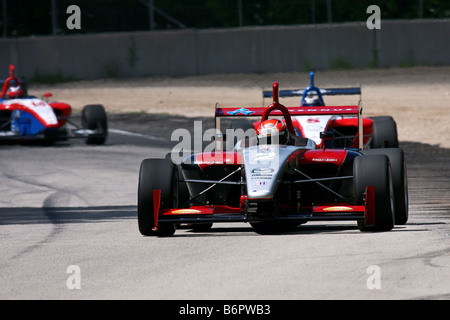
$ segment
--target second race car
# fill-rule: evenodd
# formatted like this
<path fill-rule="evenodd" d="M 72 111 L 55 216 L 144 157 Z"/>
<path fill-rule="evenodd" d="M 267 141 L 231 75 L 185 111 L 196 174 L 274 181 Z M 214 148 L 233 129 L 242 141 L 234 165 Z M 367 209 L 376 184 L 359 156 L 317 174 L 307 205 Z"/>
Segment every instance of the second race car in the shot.
<path fill-rule="evenodd" d="M 310 138 L 316 142 L 319 147 L 326 142 L 327 147 L 340 148 L 358 148 L 358 119 L 354 116 L 332 115 L 313 115 L 308 117 L 302 116 L 293 116 L 292 119 L 294 129 L 299 136 Z M 363 124 L 364 131 L 363 142 L 365 148 L 398 148 L 398 143 L 397 126 L 395 120 L 390 116 L 378 116 L 376 117 L 363 118 Z M 280 90 L 279 94 L 279 98 L 301 96 L 300 102 L 299 106 L 307 108 L 324 107 L 325 106 L 324 96 L 352 95 L 360 95 L 359 105 L 361 102 L 361 87 L 345 88 L 319 88 L 314 85 L 314 72 L 310 71 L 310 84 L 306 89 Z M 256 130 L 260 123 L 259 121 L 253 122 L 246 120 L 239 119 L 231 122 L 230 128 L 235 130 L 240 128 L 245 130 L 252 129 Z M 263 91 L 263 98 L 271 98 L 273 94 L 271 90 Z M 324 131 L 328 132 L 328 137 L 324 140 L 320 137 L 320 133 Z M 333 139 L 329 139 L 329 135 L 333 135 Z"/>
<path fill-rule="evenodd" d="M 1 83 L 2 87 L 0 94 L 0 141 L 11 140 L 18 141 L 43 140 L 52 142 L 60 140 L 66 140 L 70 138 L 83 138 L 87 144 L 104 144 L 107 138 L 108 132 L 107 115 L 103 106 L 99 104 L 87 105 L 83 107 L 81 115 L 81 126 L 77 125 L 71 121 L 72 109 L 69 104 L 55 101 L 49 102 L 48 100 L 52 95 L 46 92 L 43 99 L 28 95 L 26 83 L 24 79 L 18 79 L 15 75 L 15 69 L 14 65 L 10 65 L 9 70 L 9 77 Z"/>

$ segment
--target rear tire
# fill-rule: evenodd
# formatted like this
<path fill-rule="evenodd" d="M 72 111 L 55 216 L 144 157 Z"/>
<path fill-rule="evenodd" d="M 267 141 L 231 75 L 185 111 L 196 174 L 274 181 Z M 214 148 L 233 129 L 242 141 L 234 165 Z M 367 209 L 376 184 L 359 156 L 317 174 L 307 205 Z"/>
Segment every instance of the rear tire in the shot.
<path fill-rule="evenodd" d="M 166 159 L 146 159 L 142 161 L 139 174 L 138 199 L 138 223 L 140 234 L 147 236 L 169 236 L 174 234 L 177 226 L 173 223 L 160 224 L 157 231 L 154 230 L 153 190 L 161 189 L 161 209 L 170 209 L 178 207 L 178 189 L 177 185 L 178 173 L 177 167 L 170 161 Z"/>
<path fill-rule="evenodd" d="M 370 118 L 373 122 L 373 136 L 371 144 L 371 148 L 398 148 L 398 141 L 397 126 L 395 120 L 390 116 L 382 116 L 378 117 L 374 117 Z"/>
<path fill-rule="evenodd" d="M 354 161 L 354 180 L 355 202 L 360 205 L 364 204 L 365 191 L 367 186 L 373 186 L 375 189 L 375 226 L 366 226 L 364 221 L 358 221 L 358 228 L 362 231 L 390 231 L 394 226 L 393 188 L 392 183 L 392 173 L 388 157 L 385 155 L 365 155 L 356 157 Z"/>

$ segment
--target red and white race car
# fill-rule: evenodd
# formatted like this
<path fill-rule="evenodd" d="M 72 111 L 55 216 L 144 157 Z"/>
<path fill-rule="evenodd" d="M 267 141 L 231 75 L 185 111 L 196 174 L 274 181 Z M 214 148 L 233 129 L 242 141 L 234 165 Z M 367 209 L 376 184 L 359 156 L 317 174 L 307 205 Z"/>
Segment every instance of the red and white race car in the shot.
<path fill-rule="evenodd" d="M 362 135 L 359 136 L 357 148 L 328 148 L 325 142 L 319 148 L 313 140 L 297 135 L 291 117 L 300 116 L 352 116 L 356 119 L 359 132 L 363 132 L 361 106 L 329 107 L 320 106 L 315 108 L 295 107 L 286 107 L 278 102 L 278 82 L 273 84 L 273 103 L 266 108 L 250 107 L 238 107 L 224 108 L 216 105 L 215 116 L 216 130 L 215 149 L 187 155 L 180 163 L 173 162 L 177 158 L 177 149 L 163 159 L 144 159 L 140 166 L 138 192 L 138 225 L 140 233 L 146 236 L 158 235 L 165 236 L 174 235 L 177 225 L 184 224 L 201 227 L 204 231 L 214 223 L 227 222 L 247 222 L 258 232 L 263 233 L 289 229 L 310 221 L 356 221 L 360 231 L 389 231 L 397 224 L 405 224 L 408 218 L 408 196 L 405 159 L 403 151 L 398 148 L 381 148 L 364 151 Z M 260 129 L 257 137 L 248 136 L 241 140 L 230 151 L 223 146 L 233 133 L 228 130 L 226 135 L 221 132 L 221 120 L 225 118 L 245 119 L 252 116 L 262 117 L 260 123 L 267 124 L 263 133 Z M 322 139 L 330 139 L 326 133 L 322 133 Z"/>
<path fill-rule="evenodd" d="M 312 116 L 292 116 L 293 125 L 297 135 L 311 139 L 320 147 L 325 144 L 330 148 L 357 148 L 359 136 L 358 120 L 355 116 L 335 115 L 316 115 Z M 394 120 L 391 116 L 380 116 L 376 117 L 364 118 L 362 125 L 364 129 L 363 143 L 365 148 L 398 148 L 397 126 Z M 359 105 L 361 103 L 361 88 L 334 88 L 320 89 L 314 85 L 314 72 L 310 71 L 310 86 L 304 89 L 286 90 L 280 90 L 279 97 L 287 97 L 302 96 L 299 105 L 307 110 L 311 110 L 317 107 L 326 107 L 323 97 L 327 95 L 331 96 L 344 95 L 360 95 Z M 247 120 L 235 120 L 230 123 L 230 128 L 234 130 L 239 129 L 247 130 L 250 129 L 255 129 L 259 126 L 260 122 L 251 122 Z M 263 98 L 268 98 L 272 97 L 272 90 L 263 91 Z M 327 132 L 326 139 L 322 139 L 320 136 L 322 132 Z"/>
<path fill-rule="evenodd" d="M 98 104 L 88 105 L 83 108 L 81 116 L 81 127 L 71 122 L 72 109 L 69 104 L 55 101 L 49 102 L 48 99 L 52 96 L 51 93 L 45 93 L 43 99 L 28 95 L 26 83 L 25 79 L 18 79 L 15 75 L 15 69 L 14 65 L 10 65 L 9 70 L 9 77 L 0 83 L 2 90 L 0 94 L 0 141 L 8 140 L 25 141 L 40 139 L 50 142 L 72 138 L 84 138 L 87 144 L 104 144 L 108 135 L 107 122 L 107 116 L 104 107 Z"/>

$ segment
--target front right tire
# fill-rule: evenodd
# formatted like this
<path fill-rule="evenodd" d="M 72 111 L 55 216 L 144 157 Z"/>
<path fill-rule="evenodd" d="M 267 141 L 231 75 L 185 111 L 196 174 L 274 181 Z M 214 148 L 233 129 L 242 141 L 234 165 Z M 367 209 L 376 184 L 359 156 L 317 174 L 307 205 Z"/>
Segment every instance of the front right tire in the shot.
<path fill-rule="evenodd" d="M 144 159 L 141 164 L 139 174 L 138 197 L 138 225 L 140 233 L 145 236 L 169 236 L 174 234 L 177 226 L 173 223 L 159 224 L 157 232 L 154 229 L 154 211 L 153 190 L 161 190 L 161 200 L 160 209 L 172 209 L 178 207 L 178 173 L 177 166 L 167 159 Z"/>

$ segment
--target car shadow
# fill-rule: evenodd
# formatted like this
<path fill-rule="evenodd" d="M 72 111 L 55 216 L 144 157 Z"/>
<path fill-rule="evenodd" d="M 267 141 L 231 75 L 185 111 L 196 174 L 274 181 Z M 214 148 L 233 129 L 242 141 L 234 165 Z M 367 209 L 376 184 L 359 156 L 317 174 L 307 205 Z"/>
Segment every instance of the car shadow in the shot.
<path fill-rule="evenodd" d="M 187 226 L 180 226 L 172 237 L 207 237 L 230 236 L 283 236 L 296 235 L 309 234 L 332 233 L 340 233 L 348 231 L 353 231 L 356 233 L 360 232 L 355 224 L 354 226 L 342 224 L 344 225 L 311 225 L 301 225 L 293 228 L 285 229 L 277 229 L 257 230 L 248 224 L 244 223 L 237 226 L 230 227 L 228 226 L 222 226 L 219 224 L 215 224 L 210 230 L 204 231 L 197 231 Z"/>
<path fill-rule="evenodd" d="M 234 227 L 222 226 L 215 224 L 210 230 L 204 231 L 198 231 L 194 230 L 188 226 L 180 226 L 172 237 L 211 237 L 234 236 L 288 236 L 316 234 L 339 234 L 343 235 L 356 234 L 379 234 L 389 232 L 419 232 L 428 231 L 428 228 L 415 228 L 416 226 L 420 226 L 421 224 L 414 223 L 403 225 L 396 225 L 391 231 L 367 231 L 361 232 L 358 228 L 355 221 L 355 225 L 343 224 L 320 224 L 314 223 L 301 225 L 294 228 L 287 229 L 257 230 L 247 224 L 243 224 Z M 414 228 L 408 228 L 408 226 L 414 226 Z M 432 223 L 435 224 L 442 224 L 440 223 Z"/>
<path fill-rule="evenodd" d="M 135 219 L 137 218 L 137 206 L 94 206 L 92 207 L 53 207 L 49 208 L 43 207 L 38 208 L 30 207 L 0 208 L 0 225 L 23 224 L 46 224 L 50 223 L 55 224 L 80 223 L 84 223 L 101 222 L 106 220 Z"/>

